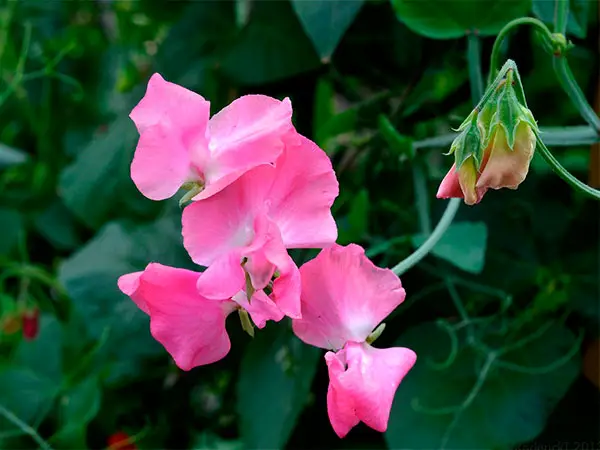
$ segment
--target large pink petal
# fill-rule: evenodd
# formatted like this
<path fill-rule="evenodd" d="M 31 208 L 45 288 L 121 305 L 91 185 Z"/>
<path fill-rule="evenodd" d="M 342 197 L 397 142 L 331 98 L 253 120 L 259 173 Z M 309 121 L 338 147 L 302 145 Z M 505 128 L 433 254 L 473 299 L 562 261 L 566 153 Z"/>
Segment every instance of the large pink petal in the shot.
<path fill-rule="evenodd" d="M 335 431 L 342 437 L 348 432 L 358 419 L 370 427 L 381 432 L 386 431 L 391 408 L 396 391 L 403 378 L 413 366 L 416 360 L 416 355 L 412 350 L 404 348 L 376 349 L 365 343 L 349 342 L 344 349 L 336 354 L 328 352 L 326 358 L 329 370 L 330 382 L 330 390 L 334 391 L 331 398 L 328 394 L 328 406 L 331 421 Z"/>
<path fill-rule="evenodd" d="M 145 95 L 131 112 L 130 117 L 135 123 L 141 135 L 150 127 L 161 124 L 171 131 L 181 136 L 184 144 L 192 143 L 204 138 L 207 129 L 210 111 L 210 103 L 201 96 L 181 86 L 164 80 L 159 74 L 155 73 L 149 80 Z"/>
<path fill-rule="evenodd" d="M 336 244 L 321 251 L 316 258 L 304 264 L 300 269 L 302 284 L 301 299 L 302 319 L 292 321 L 295 334 L 306 343 L 323 348 L 336 350 L 342 348 L 347 341 L 363 342 L 377 325 L 405 299 L 405 292 L 398 277 L 390 270 L 376 267 L 365 255 L 363 250 L 359 245 L 351 244 L 345 247 Z"/>
<path fill-rule="evenodd" d="M 131 177 L 137 187 L 143 195 L 153 200 L 162 200 L 173 196 L 190 176 L 192 170 L 189 152 L 183 145 L 178 137 L 160 123 L 145 130 L 140 137 L 131 166 Z"/>
<path fill-rule="evenodd" d="M 173 196 L 185 181 L 198 181 L 202 179 L 202 172 L 207 162 L 208 152 L 208 144 L 206 138 L 210 104 L 199 95 L 173 83 L 167 82 L 158 74 L 154 74 L 149 81 L 146 94 L 130 114 L 140 133 L 140 138 L 131 168 L 131 176 L 139 190 L 146 196 L 154 200 L 160 200 Z"/>
<path fill-rule="evenodd" d="M 208 125 L 209 133 L 209 147 L 211 158 L 204 170 L 206 185 L 204 190 L 195 199 L 202 199 L 207 198 L 224 188 L 250 169 L 261 165 L 274 163 L 283 150 L 282 136 L 292 129 L 291 115 L 292 111 L 291 103 L 287 98 L 282 101 L 262 95 L 248 95 L 239 98 L 211 118 Z"/>
<path fill-rule="evenodd" d="M 164 346 L 181 369 L 189 370 L 194 367 L 211 363 L 223 358 L 230 351 L 230 342 L 225 327 L 225 318 L 235 307 L 234 303 L 226 300 L 222 301 L 208 300 L 199 295 L 196 288 L 197 281 L 201 274 L 192 271 L 165 266 L 151 262 L 142 273 L 124 275 L 119 281 L 119 287 L 139 305 L 144 304 L 150 317 L 150 327 L 153 337 Z"/>
<path fill-rule="evenodd" d="M 464 196 L 459 183 L 458 175 L 456 171 L 456 166 L 454 163 L 442 181 L 437 192 L 436 197 L 441 199 L 454 198 L 464 198 Z"/>
<path fill-rule="evenodd" d="M 284 243 L 287 248 L 320 248 L 334 243 L 337 237 L 337 228 L 331 212 L 331 207 L 339 192 L 339 185 L 330 160 L 323 150 L 310 140 L 294 132 L 287 135 L 285 151 L 277 162 L 277 175 L 269 197 L 270 205 L 269 215 L 278 226 Z"/>
<path fill-rule="evenodd" d="M 206 298 L 215 300 L 231 298 L 244 287 L 245 279 L 244 271 L 241 265 L 241 259 L 239 253 L 235 252 L 231 252 L 218 258 L 206 269 L 198 280 L 197 287 L 199 294 Z"/>
<path fill-rule="evenodd" d="M 198 264 L 207 266 L 220 256 L 236 249 L 244 248 L 253 242 L 255 235 L 255 218 L 265 209 L 264 202 L 266 194 L 272 183 L 272 167 L 259 167 L 247 173 L 223 190 L 211 197 L 201 201 L 194 202 L 184 209 L 182 218 L 184 245 L 194 262 Z"/>

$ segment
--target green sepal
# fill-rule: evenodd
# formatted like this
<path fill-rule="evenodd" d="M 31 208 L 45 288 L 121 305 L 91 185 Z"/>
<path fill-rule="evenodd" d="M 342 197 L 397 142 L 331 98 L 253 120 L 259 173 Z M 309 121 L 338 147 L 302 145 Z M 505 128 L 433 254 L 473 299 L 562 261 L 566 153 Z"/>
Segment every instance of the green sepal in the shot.
<path fill-rule="evenodd" d="M 481 131 L 477 123 L 477 115 L 474 115 L 469 126 L 463 130 L 461 134 L 456 138 L 452 145 L 451 150 L 454 154 L 455 158 L 456 169 L 458 170 L 469 157 L 473 157 L 477 170 L 481 165 L 483 155 L 481 144 Z"/>

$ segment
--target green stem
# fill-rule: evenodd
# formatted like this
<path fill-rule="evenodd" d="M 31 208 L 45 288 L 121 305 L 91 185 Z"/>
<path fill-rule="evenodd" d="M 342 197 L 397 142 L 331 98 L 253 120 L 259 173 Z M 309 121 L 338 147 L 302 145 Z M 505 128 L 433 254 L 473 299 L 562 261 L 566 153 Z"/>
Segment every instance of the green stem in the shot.
<path fill-rule="evenodd" d="M 0 404 L 0 416 L 3 416 L 7 420 L 12 423 L 20 429 L 26 434 L 30 436 L 38 445 L 40 449 L 47 450 L 51 450 L 51 448 L 46 441 L 44 441 L 36 431 L 6 408 Z"/>
<path fill-rule="evenodd" d="M 416 251 L 392 268 L 392 271 L 397 275 L 401 275 L 414 266 L 426 256 L 441 238 L 453 220 L 461 203 L 462 199 L 454 198 L 449 201 L 445 211 L 442 217 L 435 228 L 432 233 L 427 239 Z"/>
<path fill-rule="evenodd" d="M 583 193 L 596 200 L 600 201 L 600 191 L 593 188 L 587 185 L 576 178 L 562 166 L 545 145 L 538 137 L 537 143 L 537 147 L 542 156 L 555 172 L 560 177 L 566 182 L 575 190 Z"/>
<path fill-rule="evenodd" d="M 600 134 L 600 120 L 595 112 L 586 99 L 584 94 L 574 78 L 567 61 L 565 55 L 556 55 L 553 60 L 553 65 L 555 73 L 563 89 L 567 94 L 572 102 L 576 107 L 581 115 L 591 127 L 595 130 L 597 134 Z"/>
<path fill-rule="evenodd" d="M 472 33 L 467 36 L 467 54 L 469 73 L 470 87 L 473 105 L 478 105 L 477 104 L 483 95 L 484 89 L 483 76 L 481 70 L 481 49 L 479 36 L 473 33 Z"/>
<path fill-rule="evenodd" d="M 569 9 L 569 0 L 556 0 L 555 3 L 554 29 L 554 32 L 564 35 L 566 34 L 567 23 L 568 19 Z"/>
<path fill-rule="evenodd" d="M 550 31 L 544 23 L 537 19 L 528 17 L 516 19 L 510 22 L 503 27 L 496 38 L 492 50 L 490 62 L 490 70 L 488 76 L 488 86 L 496 75 L 499 64 L 501 45 L 506 36 L 515 28 L 521 25 L 531 25 L 537 28 L 543 35 L 546 40 L 552 45 L 553 37 Z"/>

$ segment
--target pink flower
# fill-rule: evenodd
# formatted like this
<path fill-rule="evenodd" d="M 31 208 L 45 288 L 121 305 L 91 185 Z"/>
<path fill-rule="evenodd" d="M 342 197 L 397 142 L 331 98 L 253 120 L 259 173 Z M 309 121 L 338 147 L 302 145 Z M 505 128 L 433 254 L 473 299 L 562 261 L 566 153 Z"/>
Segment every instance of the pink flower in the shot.
<path fill-rule="evenodd" d="M 489 188 L 498 190 L 502 188 L 516 189 L 525 179 L 529 169 L 530 162 L 533 156 L 536 144 L 536 137 L 529 124 L 522 121 L 515 129 L 515 140 L 512 148 L 508 143 L 505 128 L 501 126 L 495 128 L 488 144 L 482 154 L 482 162 L 479 171 L 472 156 L 465 160 L 457 172 L 455 163 L 451 168 L 440 184 L 437 194 L 437 198 L 463 198 L 466 204 L 471 205 L 479 203 Z"/>
<path fill-rule="evenodd" d="M 131 176 L 138 189 L 147 197 L 154 200 L 160 200 L 172 197 L 185 183 L 192 183 L 204 189 L 194 199 L 207 198 L 219 191 L 250 169 L 263 164 L 273 163 L 283 150 L 282 135 L 293 128 L 291 121 L 292 110 L 289 98 L 281 101 L 263 95 L 247 95 L 236 100 L 209 120 L 210 103 L 199 95 L 173 83 L 167 82 L 157 73 L 150 78 L 146 94 L 130 114 L 140 134 L 140 138 L 131 167 Z"/>
<path fill-rule="evenodd" d="M 280 320 L 285 315 L 296 318 L 300 317 L 300 277 L 298 269 L 285 248 L 320 247 L 336 242 L 337 230 L 330 208 L 338 193 L 338 184 L 330 162 L 325 153 L 311 141 L 293 132 L 284 136 L 285 150 L 274 166 L 260 166 L 246 173 L 233 183 L 212 197 L 189 205 L 183 212 L 183 227 L 184 245 L 195 263 L 208 267 L 198 284 L 199 293 L 207 298 L 234 298 L 241 302 L 240 291 L 245 291 L 246 300 L 251 297 L 249 302 L 243 305 L 258 326 L 262 327 L 267 320 Z"/>
<path fill-rule="evenodd" d="M 127 274 L 120 277 L 118 283 L 120 290 L 131 298 L 141 310 L 150 316 L 150 327 L 152 336 L 165 347 L 180 368 L 184 370 L 218 361 L 226 356 L 230 349 L 230 341 L 225 328 L 226 317 L 237 308 L 237 304 L 229 299 L 209 300 L 199 294 L 196 285 L 202 274 L 192 271 L 151 263 L 144 271 Z"/>
<path fill-rule="evenodd" d="M 330 378 L 327 400 L 329 417 L 334 430 L 342 438 L 360 421 L 380 432 L 386 430 L 394 395 L 400 382 L 416 362 L 416 355 L 412 350 L 405 348 L 375 349 L 367 341 L 374 328 L 404 300 L 405 292 L 398 277 L 388 269 L 378 268 L 366 257 L 362 248 L 354 244 L 343 247 L 336 244 L 325 249 L 314 259 L 301 266 L 302 291 L 301 298 L 302 318 L 292 321 L 295 334 L 306 343 L 319 347 L 332 350 L 325 355 Z"/>

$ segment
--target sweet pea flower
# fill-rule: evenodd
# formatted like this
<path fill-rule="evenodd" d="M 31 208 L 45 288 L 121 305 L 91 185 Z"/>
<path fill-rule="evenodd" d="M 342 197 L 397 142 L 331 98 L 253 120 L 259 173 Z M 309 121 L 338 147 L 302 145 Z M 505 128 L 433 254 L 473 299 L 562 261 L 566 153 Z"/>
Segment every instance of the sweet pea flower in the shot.
<path fill-rule="evenodd" d="M 230 349 L 230 341 L 225 328 L 226 317 L 238 307 L 236 303 L 230 299 L 209 300 L 199 294 L 196 285 L 203 274 L 193 271 L 166 266 L 156 263 L 150 263 L 144 271 L 127 274 L 120 277 L 118 283 L 120 290 L 131 298 L 141 310 L 150 316 L 150 328 L 152 336 L 170 353 L 178 367 L 187 371 L 197 366 L 209 364 L 225 357 Z"/>
<path fill-rule="evenodd" d="M 166 81 L 158 74 L 154 74 L 149 81 L 146 94 L 132 111 L 130 116 L 139 131 L 140 137 L 131 166 L 131 178 L 143 195 L 153 200 L 161 200 L 171 197 L 182 187 L 191 189 L 191 197 L 195 200 L 209 197 L 222 189 L 253 167 L 274 162 L 283 150 L 282 135 L 292 128 L 291 118 L 292 112 L 291 103 L 287 98 L 282 101 L 263 95 L 247 95 L 239 98 L 209 119 L 210 103 L 201 96 L 176 84 Z"/>
<path fill-rule="evenodd" d="M 370 345 L 375 336 L 373 332 L 377 325 L 405 299 L 405 292 L 398 277 L 391 270 L 378 268 L 366 257 L 362 248 L 354 243 L 345 247 L 335 244 L 324 250 L 314 259 L 304 264 L 300 269 L 302 284 L 301 302 L 303 318 L 292 321 L 294 333 L 307 344 L 330 350 L 325 356 L 330 379 L 327 397 L 329 419 L 337 435 L 342 438 L 360 421 L 380 432 L 386 431 L 394 395 L 401 381 L 417 360 L 413 350 L 405 348 L 378 349 Z"/>
<path fill-rule="evenodd" d="M 477 170 L 473 157 L 468 158 L 457 171 L 455 163 L 441 183 L 436 198 L 463 198 L 466 204 L 471 205 L 479 203 L 489 188 L 498 190 L 504 188 L 517 189 L 526 177 L 536 144 L 536 137 L 529 124 L 521 122 L 516 129 L 514 146 L 508 144 L 505 129 L 499 126 L 483 153 L 481 168 Z"/>
<path fill-rule="evenodd" d="M 194 262 L 208 267 L 198 282 L 198 290 L 203 297 L 213 299 L 232 297 L 248 311 L 257 326 L 262 327 L 267 320 L 279 321 L 286 315 L 293 318 L 300 318 L 300 275 L 297 267 L 287 252 L 287 248 L 318 248 L 333 243 L 337 237 L 337 229 L 330 208 L 338 194 L 338 183 L 329 158 L 316 144 L 295 132 L 290 132 L 283 139 L 286 148 L 274 166 L 264 165 L 251 170 L 221 191 L 207 199 L 192 203 L 184 209 L 182 218 L 184 245 Z"/>

